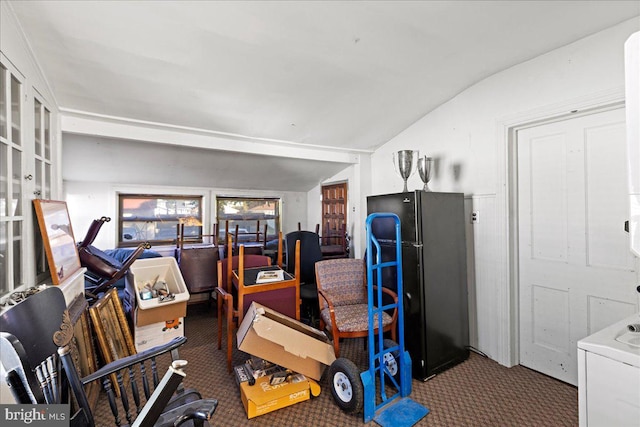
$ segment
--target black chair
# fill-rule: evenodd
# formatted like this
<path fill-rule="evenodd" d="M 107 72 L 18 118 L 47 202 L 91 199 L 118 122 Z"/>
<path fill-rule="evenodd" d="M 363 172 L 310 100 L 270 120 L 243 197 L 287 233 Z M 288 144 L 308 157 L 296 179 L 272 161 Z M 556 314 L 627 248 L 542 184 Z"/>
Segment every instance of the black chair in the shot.
<path fill-rule="evenodd" d="M 73 328 L 63 295 L 58 287 L 49 287 L 31 296 L 4 312 L 0 317 L 0 357 L 7 373 L 6 380 L 17 403 L 28 404 L 51 404 L 75 402 L 70 421 L 71 426 L 92 426 L 96 424 L 84 387 L 95 381 L 102 381 L 114 418 L 114 425 L 121 425 L 119 406 L 123 409 L 124 416 L 129 424 L 144 426 L 169 426 L 182 424 L 198 426 L 207 425 L 217 406 L 217 401 L 212 399 L 202 399 L 198 392 L 182 389 L 181 384 L 184 374 L 185 361 L 175 360 L 163 378 L 159 380 L 156 365 L 156 357 L 168 353 L 177 354 L 177 349 L 187 341 L 182 336 L 168 343 L 108 364 L 81 379 L 74 362 Z M 120 403 L 116 402 L 114 386 L 120 389 Z M 151 360 L 151 383 L 145 362 Z M 111 384 L 110 375 L 117 374 L 117 384 Z M 135 408 L 131 407 L 129 400 L 131 394 Z M 127 377 L 130 388 L 127 392 L 125 377 Z M 143 394 L 138 389 L 138 382 L 142 384 Z"/>
<path fill-rule="evenodd" d="M 322 256 L 318 234 L 310 231 L 296 231 L 288 233 L 285 237 L 286 269 L 289 273 L 294 274 L 295 264 L 295 253 L 296 241 L 300 240 L 300 296 L 302 301 L 301 318 L 314 327 L 318 323 L 319 315 L 318 295 L 317 291 L 315 273 L 315 263 L 322 260 Z"/>

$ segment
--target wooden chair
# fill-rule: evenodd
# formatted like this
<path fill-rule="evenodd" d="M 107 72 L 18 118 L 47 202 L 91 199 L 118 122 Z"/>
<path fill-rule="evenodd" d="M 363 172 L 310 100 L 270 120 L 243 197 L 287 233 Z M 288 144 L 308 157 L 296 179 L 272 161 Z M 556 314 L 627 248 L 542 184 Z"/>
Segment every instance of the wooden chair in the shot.
<path fill-rule="evenodd" d="M 245 247 L 245 254 L 251 254 L 262 255 L 267 243 L 268 224 L 264 224 L 263 231 L 260 231 L 260 220 L 256 220 L 256 232 L 250 232 L 242 233 L 238 230 L 240 225 L 236 224 L 232 233 L 228 233 L 229 220 L 225 220 L 225 225 L 226 235 L 232 234 L 232 244 L 224 245 L 224 258 L 227 254 L 238 255 L 238 246 L 243 243 L 243 239 L 242 236 L 254 236 L 250 240 L 244 241 Z M 228 251 L 230 247 L 232 251 Z"/>
<path fill-rule="evenodd" d="M 123 278 L 133 263 L 141 256 L 145 249 L 149 249 L 152 246 L 147 242 L 140 243 L 131 253 L 126 259 L 121 262 L 92 245 L 103 224 L 112 220 L 108 217 L 101 217 L 101 218 L 93 220 L 83 240 L 77 244 L 78 253 L 81 265 L 87 269 L 85 276 L 85 291 L 87 298 L 92 301 L 97 300 L 99 296 Z"/>
<path fill-rule="evenodd" d="M 329 223 L 327 223 L 320 238 L 322 255 L 324 259 L 347 258 L 349 255 L 349 250 L 346 232 L 346 224 L 342 224 L 339 230 L 331 230 Z M 315 230 L 319 230 L 319 225 L 317 225 Z"/>
<path fill-rule="evenodd" d="M 243 245 L 239 245 L 239 256 L 232 256 L 218 262 L 218 286 L 216 290 L 218 294 L 218 349 L 222 348 L 222 322 L 226 320 L 227 352 L 227 367 L 230 372 L 232 367 L 233 332 L 242 321 L 245 313 L 252 302 L 256 301 L 266 306 L 298 320 L 300 316 L 299 248 L 296 261 L 297 269 L 294 279 L 277 282 L 249 286 L 245 285 L 245 269 L 257 267 L 271 267 L 271 258 L 263 255 L 245 254 Z M 234 269 L 237 273 L 237 282 L 234 286 Z M 280 253 L 278 257 L 281 263 L 282 257 Z"/>
<path fill-rule="evenodd" d="M 368 333 L 368 302 L 365 263 L 363 259 L 344 258 L 338 259 L 324 260 L 316 263 L 316 281 L 320 306 L 320 329 L 324 331 L 325 327 L 332 336 L 336 358 L 340 356 L 340 348 L 339 343 L 341 338 L 351 338 L 366 337 Z M 396 341 L 396 330 L 397 308 L 391 314 L 383 313 L 382 326 L 384 332 L 390 331 L 392 340 Z M 397 304 L 397 295 L 389 289 L 383 287 L 382 292 L 390 296 Z M 380 322 L 376 318 L 375 333 L 377 334 Z"/>
<path fill-rule="evenodd" d="M 0 348 L 0 357 L 7 372 L 6 379 L 17 403 L 28 404 L 68 404 L 74 400 L 74 412 L 70 415 L 69 426 L 86 426 L 105 425 L 105 419 L 95 419 L 84 388 L 95 381 L 103 383 L 114 416 L 113 425 L 121 425 L 119 405 L 128 424 L 154 426 L 179 425 L 186 421 L 198 426 L 207 425 L 217 405 L 217 400 L 202 400 L 199 393 L 187 391 L 180 387 L 185 374 L 182 370 L 187 362 L 176 360 L 163 378 L 159 380 L 156 365 L 156 357 L 169 352 L 177 353 L 177 349 L 187 341 L 182 336 L 168 343 L 108 364 L 82 379 L 73 361 L 80 355 L 75 354 L 73 343 L 73 329 L 62 291 L 57 287 L 51 287 L 38 292 L 4 312 L 1 317 Z M 113 388 L 119 387 L 121 397 L 118 405 Z M 112 384 L 110 377 L 115 373 L 117 377 L 117 384 Z M 148 361 L 151 361 L 151 373 L 146 369 Z M 144 395 L 137 388 L 141 382 Z M 128 387 L 123 377 L 128 377 Z"/>
<path fill-rule="evenodd" d="M 208 301 L 210 301 L 212 294 L 217 286 L 217 265 L 220 258 L 220 249 L 215 242 L 207 244 L 204 240 L 205 236 L 211 238 L 215 236 L 215 233 L 210 235 L 184 236 L 184 224 L 179 224 L 178 229 L 177 244 L 175 256 L 186 285 L 190 294 L 205 293 L 209 295 Z"/>
<path fill-rule="evenodd" d="M 319 237 L 320 235 L 320 225 L 318 224 L 316 224 L 315 229 L 315 235 L 316 233 Z M 301 222 L 298 222 L 298 231 L 303 231 L 301 226 Z"/>

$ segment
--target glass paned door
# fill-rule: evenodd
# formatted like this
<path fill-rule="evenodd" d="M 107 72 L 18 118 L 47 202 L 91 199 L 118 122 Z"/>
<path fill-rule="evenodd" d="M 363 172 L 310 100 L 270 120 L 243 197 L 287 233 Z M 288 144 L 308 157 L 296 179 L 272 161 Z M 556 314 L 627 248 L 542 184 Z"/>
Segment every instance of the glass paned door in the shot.
<path fill-rule="evenodd" d="M 35 162 L 34 166 L 35 176 L 35 187 L 34 194 L 35 198 L 48 199 L 51 197 L 51 138 L 50 134 L 51 122 L 51 115 L 49 110 L 42 101 L 36 97 L 34 100 L 34 134 Z M 28 176 L 27 179 L 34 179 Z"/>
<path fill-rule="evenodd" d="M 0 138 L 7 139 L 7 133 L 8 125 L 7 120 L 8 116 L 7 109 L 7 87 L 6 83 L 7 79 L 7 71 L 5 67 L 0 64 Z"/>
<path fill-rule="evenodd" d="M 24 218 L 23 214 L 24 190 L 23 186 L 24 154 L 22 126 L 23 92 L 23 84 L 18 74 L 4 63 L 0 63 L 0 216 L 0 295 L 10 291 L 23 284 L 23 273 L 22 262 L 24 255 Z"/>
<path fill-rule="evenodd" d="M 27 175 L 25 179 L 30 180 L 34 179 L 34 198 L 39 199 L 50 199 L 51 197 L 51 127 L 51 114 L 44 101 L 35 96 L 34 99 L 34 124 L 33 128 L 34 134 L 34 176 Z M 44 250 L 44 245 L 40 233 L 34 233 L 35 245 L 35 258 L 36 274 L 38 281 L 48 276 L 49 269 Z M 36 225 L 33 229 L 38 229 Z"/>

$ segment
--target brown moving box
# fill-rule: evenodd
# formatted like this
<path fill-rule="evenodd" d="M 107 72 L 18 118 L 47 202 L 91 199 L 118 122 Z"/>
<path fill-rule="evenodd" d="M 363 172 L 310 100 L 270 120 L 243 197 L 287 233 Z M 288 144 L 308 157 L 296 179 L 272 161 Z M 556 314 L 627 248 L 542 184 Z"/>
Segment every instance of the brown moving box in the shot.
<path fill-rule="evenodd" d="M 238 349 L 316 380 L 320 380 L 325 368 L 336 360 L 332 344 L 325 334 L 321 331 L 275 311 L 253 301 L 249 308 L 237 332 L 237 339 Z"/>

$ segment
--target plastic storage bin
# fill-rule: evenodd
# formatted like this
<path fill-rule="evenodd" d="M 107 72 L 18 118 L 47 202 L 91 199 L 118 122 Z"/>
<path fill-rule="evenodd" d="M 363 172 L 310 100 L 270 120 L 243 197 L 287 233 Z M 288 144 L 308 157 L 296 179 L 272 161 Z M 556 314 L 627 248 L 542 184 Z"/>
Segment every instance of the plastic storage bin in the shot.
<path fill-rule="evenodd" d="M 130 268 L 130 282 L 135 289 L 137 305 L 135 319 L 136 326 L 141 326 L 168 321 L 186 316 L 186 308 L 190 295 L 175 258 L 171 257 L 140 259 L 135 261 Z M 169 292 L 175 295 L 174 300 L 161 302 L 158 298 L 143 300 L 140 294 L 146 283 L 153 283 L 157 280 L 166 282 Z"/>

